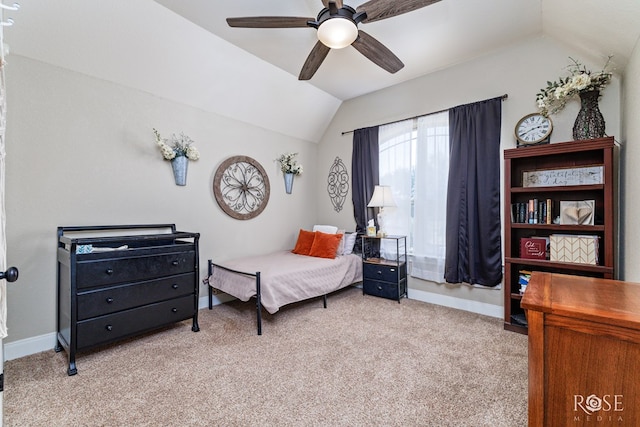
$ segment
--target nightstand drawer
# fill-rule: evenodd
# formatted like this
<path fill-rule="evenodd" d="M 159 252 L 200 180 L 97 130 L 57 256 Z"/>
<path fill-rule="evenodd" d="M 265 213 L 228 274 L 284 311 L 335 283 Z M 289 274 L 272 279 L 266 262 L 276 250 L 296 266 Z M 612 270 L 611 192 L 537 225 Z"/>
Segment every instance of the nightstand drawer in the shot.
<path fill-rule="evenodd" d="M 370 280 L 365 279 L 363 282 L 363 292 L 366 294 L 390 299 L 399 300 L 399 286 L 395 283 L 389 283 L 380 281 Z"/>
<path fill-rule="evenodd" d="M 363 263 L 363 277 L 366 279 L 397 283 L 402 278 L 406 277 L 406 263 L 399 266 L 368 263 Z"/>

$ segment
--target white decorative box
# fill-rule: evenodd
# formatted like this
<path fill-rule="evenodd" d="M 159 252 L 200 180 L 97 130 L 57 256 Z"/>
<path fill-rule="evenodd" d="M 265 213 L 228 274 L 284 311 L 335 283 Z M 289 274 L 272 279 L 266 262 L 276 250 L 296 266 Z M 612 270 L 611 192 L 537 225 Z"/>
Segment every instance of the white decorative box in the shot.
<path fill-rule="evenodd" d="M 586 235 L 563 235 L 555 234 L 550 236 L 550 261 L 587 264 L 598 265 L 598 236 Z"/>

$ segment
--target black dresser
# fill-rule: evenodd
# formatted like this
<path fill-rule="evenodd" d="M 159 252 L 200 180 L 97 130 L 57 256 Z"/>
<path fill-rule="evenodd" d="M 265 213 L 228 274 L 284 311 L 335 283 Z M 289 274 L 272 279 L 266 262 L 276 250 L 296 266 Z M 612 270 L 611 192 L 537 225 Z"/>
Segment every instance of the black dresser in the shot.
<path fill-rule="evenodd" d="M 68 375 L 77 374 L 76 353 L 95 346 L 106 344 L 177 322 L 192 318 L 192 331 L 198 332 L 199 255 L 198 250 L 199 234 L 176 231 L 175 224 L 153 224 L 147 225 L 68 227 L 58 227 L 57 274 L 57 303 L 58 307 L 56 352 L 64 348 L 68 355 Z"/>

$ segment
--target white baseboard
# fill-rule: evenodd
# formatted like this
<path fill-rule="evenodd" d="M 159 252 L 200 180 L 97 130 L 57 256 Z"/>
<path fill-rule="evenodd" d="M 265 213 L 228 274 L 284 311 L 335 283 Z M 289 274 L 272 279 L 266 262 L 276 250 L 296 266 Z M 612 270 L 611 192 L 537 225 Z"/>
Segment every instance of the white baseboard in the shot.
<path fill-rule="evenodd" d="M 502 318 L 503 314 L 503 307 L 485 303 L 433 293 L 417 290 L 409 289 L 409 298 L 425 302 L 449 307 L 472 312 L 498 318 Z M 46 334 L 4 344 L 4 360 L 8 361 L 44 351 L 52 350 L 56 344 L 56 332 Z M 213 296 L 213 305 L 218 305 L 232 300 L 234 298 L 224 294 Z M 199 297 L 198 305 L 200 310 L 208 308 L 208 296 Z"/>
<path fill-rule="evenodd" d="M 28 338 L 4 344 L 4 359 L 5 361 L 19 358 L 44 351 L 53 350 L 56 345 L 57 335 L 55 332 Z"/>
<path fill-rule="evenodd" d="M 462 310 L 498 318 L 502 318 L 504 314 L 504 308 L 501 306 L 465 299 L 423 291 L 408 288 L 408 298 L 434 304 Z"/>
<path fill-rule="evenodd" d="M 56 345 L 57 335 L 55 332 L 15 341 L 3 345 L 4 351 L 4 360 L 7 361 L 27 356 L 33 354 L 54 349 Z M 233 298 L 229 297 L 226 295 L 213 295 L 213 306 L 227 302 Z M 208 308 L 208 296 L 199 297 L 198 308 L 203 309 Z"/>
<path fill-rule="evenodd" d="M 212 305 L 214 306 L 228 302 L 235 299 L 235 298 L 227 294 L 217 294 L 219 295 L 214 294 L 212 300 Z M 199 302 L 198 309 L 204 309 L 208 308 L 208 295 L 199 297 Z"/>

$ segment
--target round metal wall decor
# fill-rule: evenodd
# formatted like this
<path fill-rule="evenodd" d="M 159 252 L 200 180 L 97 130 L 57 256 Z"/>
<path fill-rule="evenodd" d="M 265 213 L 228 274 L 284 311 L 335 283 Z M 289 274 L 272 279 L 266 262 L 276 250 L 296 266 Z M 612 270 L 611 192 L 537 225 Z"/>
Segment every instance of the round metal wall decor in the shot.
<path fill-rule="evenodd" d="M 234 156 L 227 159 L 218 167 L 213 180 L 213 190 L 216 201 L 223 211 L 233 218 L 241 220 L 251 219 L 259 215 L 267 205 L 270 193 L 270 186 L 268 176 L 259 162 L 249 156 Z"/>
<path fill-rule="evenodd" d="M 340 212 L 346 199 L 349 188 L 349 176 L 346 167 L 340 158 L 336 157 L 330 169 L 328 177 L 328 183 L 327 190 L 335 211 Z"/>

